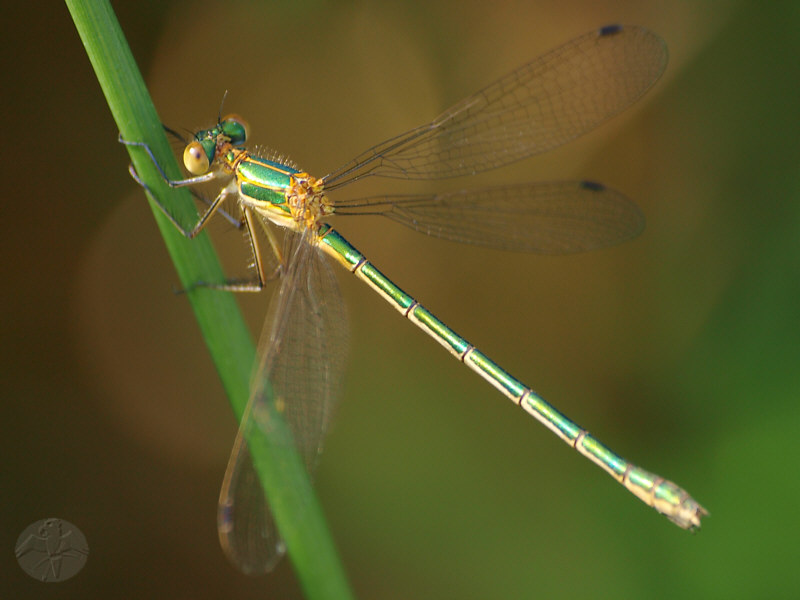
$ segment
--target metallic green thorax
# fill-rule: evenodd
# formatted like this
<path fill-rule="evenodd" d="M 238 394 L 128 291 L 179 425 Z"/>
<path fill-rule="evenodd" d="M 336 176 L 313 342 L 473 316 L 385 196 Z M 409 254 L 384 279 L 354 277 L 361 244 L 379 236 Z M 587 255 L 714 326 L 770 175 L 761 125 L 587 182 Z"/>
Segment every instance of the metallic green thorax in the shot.
<path fill-rule="evenodd" d="M 239 161 L 236 167 L 236 173 L 240 194 L 260 202 L 267 202 L 284 210 L 288 215 L 290 211 L 286 203 L 286 192 L 290 185 L 290 179 L 298 170 L 283 164 L 248 154 L 245 158 Z"/>

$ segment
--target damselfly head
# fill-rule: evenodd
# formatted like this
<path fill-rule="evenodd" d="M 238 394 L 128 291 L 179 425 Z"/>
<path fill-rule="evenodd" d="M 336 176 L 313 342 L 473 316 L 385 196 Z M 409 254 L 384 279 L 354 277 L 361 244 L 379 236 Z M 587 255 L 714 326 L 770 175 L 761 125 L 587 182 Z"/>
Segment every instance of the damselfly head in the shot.
<path fill-rule="evenodd" d="M 223 149 L 233 147 L 239 149 L 245 144 L 248 134 L 248 126 L 246 121 L 238 115 L 232 114 L 220 119 L 215 127 L 197 132 L 194 136 L 194 140 L 185 147 L 183 158 L 186 169 L 195 176 L 205 174 Z"/>

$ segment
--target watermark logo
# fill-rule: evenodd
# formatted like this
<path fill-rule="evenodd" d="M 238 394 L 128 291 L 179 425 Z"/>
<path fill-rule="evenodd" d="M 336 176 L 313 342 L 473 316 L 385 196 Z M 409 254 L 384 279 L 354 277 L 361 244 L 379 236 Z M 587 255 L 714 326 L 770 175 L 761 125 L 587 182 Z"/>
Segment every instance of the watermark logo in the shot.
<path fill-rule="evenodd" d="M 61 519 L 51 518 L 38 521 L 27 527 L 18 538 L 14 553 L 20 566 L 31 577 L 44 582 L 60 582 L 69 579 L 82 569 L 87 559 L 89 550 L 85 537 L 75 525 Z"/>

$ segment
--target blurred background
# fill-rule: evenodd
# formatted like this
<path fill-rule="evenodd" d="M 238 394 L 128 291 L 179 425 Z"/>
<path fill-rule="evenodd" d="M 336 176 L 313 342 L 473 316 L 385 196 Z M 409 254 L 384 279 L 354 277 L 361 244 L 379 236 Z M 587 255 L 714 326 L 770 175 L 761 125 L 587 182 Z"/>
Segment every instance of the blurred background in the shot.
<path fill-rule="evenodd" d="M 339 280 L 351 317 L 351 353 L 344 394 L 315 482 L 354 591 L 360 598 L 722 598 L 795 598 L 800 585 L 796 546 L 800 527 L 797 515 L 800 327 L 800 120 L 797 116 L 800 74 L 800 9 L 796 3 L 583 1 L 499 2 L 175 2 L 115 2 L 118 16 L 163 120 L 173 128 L 193 130 L 213 122 L 226 89 L 226 110 L 247 116 L 255 142 L 285 153 L 311 173 L 323 175 L 373 144 L 429 120 L 451 104 L 539 54 L 601 25 L 616 22 L 648 26 L 666 39 L 671 59 L 665 76 L 643 100 L 619 118 L 558 151 L 488 174 L 480 183 L 589 177 L 623 191 L 641 206 L 648 224 L 640 238 L 612 249 L 568 257 L 513 255 L 434 240 L 377 219 L 339 220 L 335 225 L 380 268 L 440 317 L 621 455 L 682 485 L 712 513 L 696 536 L 681 530 L 637 500 L 452 358 L 342 269 Z M 234 572 L 220 552 L 215 526 L 217 494 L 237 427 L 185 299 L 171 293 L 177 281 L 142 193 L 126 173 L 128 158 L 65 6 L 52 1 L 44 8 L 20 2 L 2 40 L 3 113 L 7 121 L 0 265 L 2 269 L 2 522 L 0 544 L 0 598 L 302 598 L 288 560 L 268 577 L 251 579 Z M 84 532 L 91 550 L 85 570 L 66 583 L 44 586 L 20 571 L 11 552 L 18 536 L 28 524 L 47 517 L 65 518 Z M 241 273 L 241 234 L 221 225 L 212 232 L 230 272 Z M 269 298 L 264 294 L 240 299 L 256 336 Z M 362 195 L 399 185 L 383 179 L 341 193 Z"/>

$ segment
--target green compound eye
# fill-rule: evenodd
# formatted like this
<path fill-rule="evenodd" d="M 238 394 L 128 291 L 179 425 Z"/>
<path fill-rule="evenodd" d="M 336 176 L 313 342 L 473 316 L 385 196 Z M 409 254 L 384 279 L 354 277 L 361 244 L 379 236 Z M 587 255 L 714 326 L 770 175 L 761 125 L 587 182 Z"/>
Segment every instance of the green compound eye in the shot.
<path fill-rule="evenodd" d="M 249 136 L 249 127 L 246 121 L 240 116 L 236 114 L 229 114 L 224 117 L 220 124 L 224 135 L 229 138 L 232 145 L 237 146 L 244 144 Z"/>

